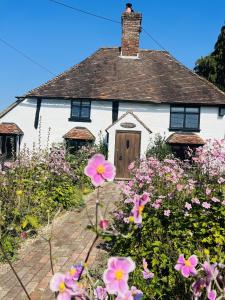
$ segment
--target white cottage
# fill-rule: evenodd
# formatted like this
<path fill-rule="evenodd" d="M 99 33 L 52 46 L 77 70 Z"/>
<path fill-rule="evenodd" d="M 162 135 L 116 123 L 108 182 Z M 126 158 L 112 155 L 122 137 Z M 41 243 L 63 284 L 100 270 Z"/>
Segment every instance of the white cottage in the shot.
<path fill-rule="evenodd" d="M 196 146 L 204 144 L 204 140 L 210 138 L 224 138 L 225 130 L 225 93 L 181 64 L 166 51 L 145 50 L 139 49 L 139 37 L 141 30 L 142 15 L 133 11 L 128 7 L 122 15 L 122 42 L 121 47 L 109 48 L 102 48 L 82 62 L 37 88 L 18 98 L 16 102 L 0 114 L 0 151 L 3 155 L 10 156 L 11 150 L 18 151 L 24 144 L 31 148 L 33 144 L 38 142 L 39 131 L 41 126 L 42 139 L 47 138 L 49 128 L 51 127 L 50 142 L 64 142 L 77 147 L 98 138 L 100 131 L 103 135 L 108 146 L 109 160 L 117 166 L 117 176 L 122 178 L 127 176 L 127 167 L 129 163 L 145 153 L 151 136 L 157 133 L 167 136 L 167 142 L 173 146 L 174 151 L 178 152 L 186 146 Z"/>

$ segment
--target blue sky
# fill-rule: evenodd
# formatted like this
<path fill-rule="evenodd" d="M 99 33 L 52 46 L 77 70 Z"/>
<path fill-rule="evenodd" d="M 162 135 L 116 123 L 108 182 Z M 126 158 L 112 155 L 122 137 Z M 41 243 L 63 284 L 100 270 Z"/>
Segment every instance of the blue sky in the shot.
<path fill-rule="evenodd" d="M 72 10 L 53 3 L 48 0 L 0 0 L 0 37 L 35 60 L 57 75 L 90 55 L 100 47 L 109 46 L 120 46 L 121 32 L 120 25 L 109 22 L 76 12 Z M 198 58 L 211 52 L 224 21 L 225 1 L 195 0 L 184 1 L 176 0 L 135 0 L 131 1 L 135 10 L 143 13 L 143 27 L 174 56 L 189 68 L 193 68 L 195 62 Z M 0 40 L 0 111 L 6 107 L 15 100 L 14 96 L 20 96 L 29 90 L 36 87 L 50 79 L 54 76 L 33 64 L 13 50 L 7 47 Z M 117 0 L 87 0 L 83 1 L 69 0 L 57 0 L 69 5 L 120 21 L 121 14 L 127 1 Z M 141 33 L 141 47 L 147 49 L 160 49 L 149 37 Z"/>

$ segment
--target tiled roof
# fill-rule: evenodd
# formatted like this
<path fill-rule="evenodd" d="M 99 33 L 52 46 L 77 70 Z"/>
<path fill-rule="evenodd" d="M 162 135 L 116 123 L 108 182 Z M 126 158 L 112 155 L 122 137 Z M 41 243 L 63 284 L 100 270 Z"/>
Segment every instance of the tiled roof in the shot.
<path fill-rule="evenodd" d="M 75 127 L 73 128 L 62 137 L 66 139 L 81 140 L 87 140 L 91 141 L 96 139 L 95 138 L 93 134 L 86 128 L 82 127 Z"/>
<path fill-rule="evenodd" d="M 198 145 L 204 145 L 205 142 L 204 141 L 200 136 L 194 133 L 172 133 L 167 139 L 167 143 L 172 144 L 181 144 Z"/>
<path fill-rule="evenodd" d="M 74 98 L 84 98 L 110 100 L 108 99 L 121 100 L 140 101 L 156 103 L 176 103 L 197 104 L 214 105 L 225 104 L 225 93 L 181 64 L 166 51 L 144 50 L 139 50 L 139 59 L 123 58 L 120 57 L 120 48 L 102 48 L 79 64 L 74 66 L 70 69 L 39 87 L 27 93 L 24 97 L 34 97 L 57 98 L 69 99 Z"/>
<path fill-rule="evenodd" d="M 0 123 L 0 134 L 8 134 L 19 135 L 23 135 L 23 131 L 14 123 Z"/>

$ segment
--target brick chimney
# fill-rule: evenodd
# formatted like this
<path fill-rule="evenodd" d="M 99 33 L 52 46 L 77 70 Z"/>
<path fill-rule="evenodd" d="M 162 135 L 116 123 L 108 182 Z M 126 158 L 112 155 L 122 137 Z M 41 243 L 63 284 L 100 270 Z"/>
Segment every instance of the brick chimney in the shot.
<path fill-rule="evenodd" d="M 139 41 L 141 29 L 142 14 L 134 12 L 132 8 L 132 4 L 127 2 L 126 6 L 126 10 L 122 15 L 122 41 L 121 52 L 121 56 L 125 56 L 138 57 L 139 47 Z"/>

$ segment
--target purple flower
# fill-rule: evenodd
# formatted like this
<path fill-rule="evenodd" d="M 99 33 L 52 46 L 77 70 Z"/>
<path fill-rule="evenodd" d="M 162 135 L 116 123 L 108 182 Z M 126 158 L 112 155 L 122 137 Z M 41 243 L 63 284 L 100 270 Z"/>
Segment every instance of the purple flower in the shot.
<path fill-rule="evenodd" d="M 103 300 L 107 299 L 107 292 L 106 288 L 100 287 L 102 286 L 97 286 L 94 291 L 95 298 L 98 300 Z"/>
<path fill-rule="evenodd" d="M 216 268 L 216 264 L 211 264 L 213 265 L 209 264 L 206 260 L 202 266 L 205 274 L 206 284 L 208 286 L 213 278 L 213 277 L 216 278 L 219 272 L 218 271 Z"/>
<path fill-rule="evenodd" d="M 51 279 L 50 283 L 50 287 L 51 291 L 56 292 L 58 292 L 57 299 L 58 300 L 71 300 L 71 296 L 75 295 L 75 294 L 71 289 L 67 288 L 65 281 L 66 277 L 64 274 L 60 273 L 55 273 L 53 277 Z"/>
<path fill-rule="evenodd" d="M 200 297 L 204 288 L 206 287 L 206 284 L 205 279 L 201 278 L 197 280 L 192 284 L 192 287 L 193 293 L 195 297 Z"/>
<path fill-rule="evenodd" d="M 204 209 L 208 209 L 212 206 L 207 202 L 203 202 L 202 205 L 202 207 L 206 208 Z"/>
<path fill-rule="evenodd" d="M 146 260 L 145 259 L 144 257 L 143 262 L 143 268 L 144 270 L 142 272 L 143 278 L 147 280 L 148 279 L 150 279 L 154 277 L 154 273 L 151 272 L 148 268 L 148 264 Z"/>
<path fill-rule="evenodd" d="M 125 294 L 128 290 L 128 274 L 134 270 L 135 268 L 135 264 L 132 260 L 131 258 L 121 257 L 111 257 L 108 261 L 108 267 L 105 271 L 103 275 L 103 280 L 106 286 L 107 292 L 110 294 L 115 294 L 119 296 L 124 296 Z"/>
<path fill-rule="evenodd" d="M 112 164 L 105 160 L 105 157 L 101 154 L 96 154 L 88 161 L 88 165 L 85 168 L 85 175 L 89 176 L 91 179 L 93 185 L 96 186 L 100 186 L 105 180 L 109 181 L 113 181 L 113 180 L 115 176 L 115 168 Z"/>
<path fill-rule="evenodd" d="M 196 267 L 198 263 L 198 259 L 196 255 L 194 255 L 190 256 L 187 260 L 185 259 L 183 254 L 181 254 L 178 259 L 176 266 L 175 264 L 175 268 L 178 272 L 179 270 L 184 277 L 189 277 L 191 275 L 196 275 L 197 273 Z"/>

